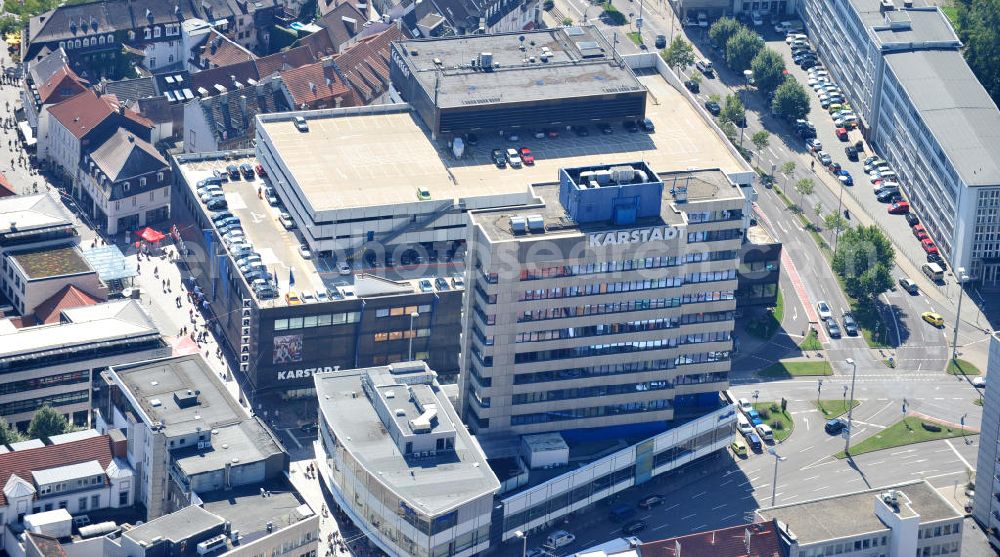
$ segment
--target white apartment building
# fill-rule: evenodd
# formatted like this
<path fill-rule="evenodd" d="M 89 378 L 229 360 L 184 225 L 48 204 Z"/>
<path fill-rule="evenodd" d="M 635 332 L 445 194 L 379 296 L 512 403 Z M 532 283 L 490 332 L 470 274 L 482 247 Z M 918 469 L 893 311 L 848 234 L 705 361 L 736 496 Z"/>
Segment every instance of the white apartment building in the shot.
<path fill-rule="evenodd" d="M 960 41 L 944 15 L 934 6 L 925 5 L 923 1 L 863 0 L 800 0 L 799 11 L 823 61 L 863 121 L 866 136 L 900 176 L 903 189 L 934 241 L 953 268 L 965 267 L 973 278 L 986 286 L 1000 286 L 1000 145 L 995 140 L 995 132 L 1000 126 L 1000 111 L 962 58 Z"/>
<path fill-rule="evenodd" d="M 926 480 L 915 480 L 907 483 L 756 510 L 756 514 L 763 520 L 775 520 L 783 543 L 788 549 L 788 557 L 821 557 L 833 555 L 848 557 L 925 557 L 947 555 L 961 556 L 963 515 Z"/>
<path fill-rule="evenodd" d="M 988 365 L 987 388 L 983 392 L 984 401 L 979 450 L 976 464 L 975 497 L 973 503 L 973 517 L 981 526 L 992 546 L 1000 551 L 1000 335 L 995 334 L 990 341 Z"/>

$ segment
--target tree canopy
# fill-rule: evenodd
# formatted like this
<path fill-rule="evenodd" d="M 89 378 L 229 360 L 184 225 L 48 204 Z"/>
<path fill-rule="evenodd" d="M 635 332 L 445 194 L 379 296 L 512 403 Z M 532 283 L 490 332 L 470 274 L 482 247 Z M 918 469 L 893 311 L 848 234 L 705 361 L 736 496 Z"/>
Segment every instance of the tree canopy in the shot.
<path fill-rule="evenodd" d="M 727 121 L 741 127 L 744 125 L 745 120 L 746 110 L 738 95 L 734 94 L 726 95 L 725 103 L 721 110 L 719 117 L 720 121 Z"/>
<path fill-rule="evenodd" d="M 729 17 L 721 17 L 713 23 L 709 30 L 709 38 L 717 45 L 724 48 L 730 37 L 734 35 L 738 30 L 746 28 L 736 20 Z"/>
<path fill-rule="evenodd" d="M 832 264 L 833 270 L 844 280 L 846 292 L 860 302 L 874 302 L 880 294 L 894 286 L 891 271 L 894 265 L 895 253 L 890 241 L 879 227 L 872 225 L 845 229 L 841 234 Z"/>
<path fill-rule="evenodd" d="M 970 67 L 995 102 L 1000 101 L 1000 0 L 955 0 L 958 24 L 957 33 L 965 46 L 964 55 Z"/>
<path fill-rule="evenodd" d="M 690 43 L 679 36 L 674 38 L 668 47 L 662 51 L 661 55 L 668 66 L 683 69 L 695 63 L 695 57 L 693 49 Z"/>
<path fill-rule="evenodd" d="M 0 445 L 4 445 L 24 440 L 24 436 L 14 427 L 5 420 L 4 418 L 0 417 Z"/>
<path fill-rule="evenodd" d="M 772 49 L 765 47 L 756 54 L 751 63 L 751 70 L 752 70 L 757 89 L 767 96 L 774 92 L 782 83 L 786 77 L 785 73 L 786 67 L 782 56 Z"/>
<path fill-rule="evenodd" d="M 734 71 L 741 72 L 745 70 L 750 69 L 752 60 L 764 47 L 764 40 L 756 33 L 746 28 L 742 28 L 732 35 L 725 44 L 725 58 L 727 66 Z"/>
<path fill-rule="evenodd" d="M 75 429 L 62 414 L 58 412 L 50 406 L 44 405 L 36 411 L 28 427 L 28 434 L 31 439 L 47 439 L 52 436 L 69 432 Z"/>
<path fill-rule="evenodd" d="M 772 112 L 776 115 L 789 120 L 793 120 L 803 118 L 809 113 L 810 107 L 809 98 L 801 84 L 789 75 L 775 91 L 772 103 Z"/>

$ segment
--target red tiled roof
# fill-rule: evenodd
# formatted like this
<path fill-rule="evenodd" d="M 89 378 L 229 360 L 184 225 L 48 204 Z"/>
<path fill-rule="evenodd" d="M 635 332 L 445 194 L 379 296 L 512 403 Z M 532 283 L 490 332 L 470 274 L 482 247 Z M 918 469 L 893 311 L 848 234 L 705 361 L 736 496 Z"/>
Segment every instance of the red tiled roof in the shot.
<path fill-rule="evenodd" d="M 36 320 L 40 324 L 48 324 L 61 322 L 61 311 L 77 307 L 93 305 L 100 303 L 100 299 L 95 298 L 73 285 L 67 285 L 54 295 L 42 302 L 36 307 L 34 312 Z"/>
<path fill-rule="evenodd" d="M 0 487 L 4 486 L 14 473 L 30 483 L 33 479 L 31 472 L 97 460 L 104 469 L 109 465 L 113 458 L 110 435 L 100 436 L 61 444 L 23 450 L 0 454 Z M 0 506 L 7 506 L 6 498 L 0 488 Z"/>
<path fill-rule="evenodd" d="M 276 73 L 286 70 L 299 67 L 316 61 L 316 56 L 308 46 L 300 46 L 257 59 L 255 62 L 260 78 L 262 79 Z"/>
<path fill-rule="evenodd" d="M 213 29 L 207 40 L 201 47 L 200 55 L 202 60 L 207 61 L 211 67 L 221 67 L 253 60 L 257 58 L 249 51 L 228 38 L 217 31 Z"/>
<path fill-rule="evenodd" d="M 701 532 L 642 544 L 639 548 L 640 557 L 726 557 L 783 557 L 784 554 L 777 530 L 773 522 L 763 522 Z M 749 552 L 746 543 L 746 533 L 749 529 L 750 534 Z M 676 552 L 679 544 L 681 553 Z"/>
<path fill-rule="evenodd" d="M 128 119 L 138 124 L 148 128 L 153 128 L 155 125 L 153 121 L 143 116 L 137 112 L 130 109 L 125 109 L 122 114 Z"/>
<path fill-rule="evenodd" d="M 387 90 L 389 79 L 389 44 L 404 38 L 398 27 L 393 26 L 378 34 L 367 37 L 352 45 L 336 58 L 336 64 L 349 83 L 358 98 L 358 104 L 368 104 Z"/>
<path fill-rule="evenodd" d="M 112 95 L 106 95 L 100 98 L 93 90 L 88 90 L 49 108 L 49 114 L 63 125 L 78 139 L 82 138 L 105 119 L 117 110 L 117 98 Z"/>
<path fill-rule="evenodd" d="M 280 74 L 293 99 L 295 109 L 300 109 L 304 104 L 308 108 L 325 108 L 333 106 L 335 97 L 344 97 L 346 102 L 342 102 L 341 106 L 350 106 L 351 91 L 336 73 L 331 61 L 327 60 L 285 71 Z"/>
<path fill-rule="evenodd" d="M 82 80 L 67 66 L 63 66 L 56 71 L 46 82 L 39 87 L 38 92 L 39 97 L 42 104 L 48 104 L 61 101 L 72 97 L 86 90 L 86 86 Z"/>

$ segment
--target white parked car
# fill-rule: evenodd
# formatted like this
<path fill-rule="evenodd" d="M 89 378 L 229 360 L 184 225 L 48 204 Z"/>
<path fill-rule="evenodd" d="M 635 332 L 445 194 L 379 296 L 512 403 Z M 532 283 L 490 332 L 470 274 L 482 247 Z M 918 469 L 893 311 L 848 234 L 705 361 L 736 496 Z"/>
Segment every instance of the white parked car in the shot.
<path fill-rule="evenodd" d="M 761 424 L 756 427 L 758 433 L 763 441 L 768 442 L 773 442 L 774 438 L 772 429 L 766 424 Z"/>
<path fill-rule="evenodd" d="M 352 274 L 351 266 L 346 263 L 341 261 L 337 263 L 337 267 L 339 275 L 348 275 Z"/>
<path fill-rule="evenodd" d="M 506 151 L 506 155 L 508 162 L 512 168 L 519 168 L 522 166 L 522 162 L 517 150 L 513 148 L 508 148 Z"/>
<path fill-rule="evenodd" d="M 817 304 L 817 308 L 820 320 L 825 320 L 832 317 L 832 312 L 830 307 L 826 301 L 819 301 Z"/>
<path fill-rule="evenodd" d="M 790 34 L 786 35 L 785 41 L 787 44 L 791 44 L 796 41 L 799 40 L 803 41 L 808 40 L 807 36 L 803 34 L 799 34 L 795 33 L 796 34 Z"/>
<path fill-rule="evenodd" d="M 740 398 L 737 402 L 740 410 L 745 413 L 754 409 L 751 404 L 748 400 L 744 398 Z"/>
<path fill-rule="evenodd" d="M 746 417 L 741 414 L 737 414 L 737 426 L 740 433 L 745 435 L 746 434 L 755 431 L 753 426 Z"/>
<path fill-rule="evenodd" d="M 299 246 L 298 251 L 303 259 L 311 259 L 311 252 L 308 246 L 304 244 Z"/>

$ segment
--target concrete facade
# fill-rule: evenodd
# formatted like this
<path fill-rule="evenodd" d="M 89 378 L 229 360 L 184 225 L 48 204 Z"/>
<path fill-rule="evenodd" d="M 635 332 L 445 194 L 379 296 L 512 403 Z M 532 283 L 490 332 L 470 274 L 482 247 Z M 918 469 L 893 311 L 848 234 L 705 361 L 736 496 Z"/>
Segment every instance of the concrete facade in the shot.
<path fill-rule="evenodd" d="M 1000 371 L 1000 336 L 994 335 L 990 342 L 988 366 L 987 386 L 993 386 L 985 389 L 982 395 L 984 399 L 982 423 L 978 456 L 972 516 L 981 526 L 992 546 L 1000 551 Z"/>

